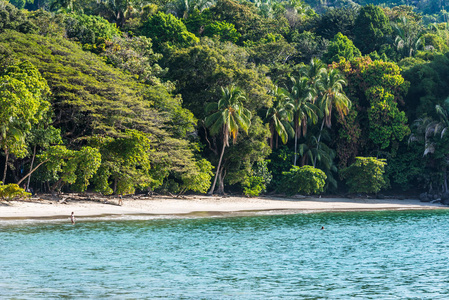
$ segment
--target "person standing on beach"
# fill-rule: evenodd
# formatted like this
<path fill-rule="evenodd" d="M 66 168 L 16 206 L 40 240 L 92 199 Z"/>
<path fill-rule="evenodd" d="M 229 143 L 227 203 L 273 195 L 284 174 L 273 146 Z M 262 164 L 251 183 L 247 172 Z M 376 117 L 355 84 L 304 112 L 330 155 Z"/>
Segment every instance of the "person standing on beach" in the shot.
<path fill-rule="evenodd" d="M 118 205 L 122 206 L 123 205 L 123 201 L 122 196 L 120 193 L 119 198 Z"/>
<path fill-rule="evenodd" d="M 74 212 L 72 212 L 70 218 L 72 224 L 74 225 L 76 221 L 74 214 Z"/>

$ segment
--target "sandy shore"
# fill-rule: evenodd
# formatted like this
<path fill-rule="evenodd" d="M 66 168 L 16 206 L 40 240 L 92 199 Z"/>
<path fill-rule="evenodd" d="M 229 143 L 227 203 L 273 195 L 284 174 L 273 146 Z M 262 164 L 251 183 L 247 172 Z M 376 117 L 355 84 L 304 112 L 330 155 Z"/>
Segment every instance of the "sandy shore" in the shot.
<path fill-rule="evenodd" d="M 73 210 L 78 219 L 85 217 L 104 217 L 119 216 L 123 217 L 139 215 L 174 216 L 190 215 L 203 216 L 236 214 L 241 215 L 262 214 L 283 214 L 307 212 L 358 211 L 391 210 L 443 209 L 449 208 L 440 204 L 422 203 L 417 200 L 408 199 L 404 200 L 388 199 L 389 200 L 367 199 L 327 198 L 284 198 L 270 197 L 256 198 L 234 197 L 200 196 L 190 196 L 181 198 L 159 197 L 141 199 L 125 198 L 123 206 L 119 206 L 116 198 L 86 200 L 70 200 L 64 203 L 36 197 L 27 201 L 0 202 L 0 220 L 23 219 L 39 219 L 43 218 L 62 219 L 67 219 Z"/>

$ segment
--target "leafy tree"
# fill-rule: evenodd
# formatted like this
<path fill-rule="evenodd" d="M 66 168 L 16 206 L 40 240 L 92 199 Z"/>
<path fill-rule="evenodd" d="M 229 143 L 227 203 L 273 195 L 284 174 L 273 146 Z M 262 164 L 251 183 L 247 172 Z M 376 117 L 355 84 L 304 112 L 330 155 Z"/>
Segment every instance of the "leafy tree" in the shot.
<path fill-rule="evenodd" d="M 225 148 L 227 146 L 229 146 L 229 139 L 232 135 L 233 142 L 235 143 L 239 129 L 247 132 L 251 122 L 251 112 L 243 106 L 243 101 L 245 100 L 245 96 L 239 88 L 235 87 L 222 88 L 222 96 L 218 103 L 212 103 L 206 107 L 206 111 L 209 115 L 205 120 L 205 125 L 209 128 L 212 135 L 216 135 L 220 133 L 222 136 L 222 148 L 219 161 L 217 166 L 215 178 L 211 188 L 208 194 L 213 194 L 218 177 L 221 177 L 218 191 L 220 194 L 224 194 L 223 175 L 223 170 L 221 165 Z"/>
<path fill-rule="evenodd" d="M 38 156 L 40 163 L 36 168 L 45 163 L 45 168 L 54 181 L 55 181 L 50 189 L 53 193 L 56 190 L 60 190 L 66 184 L 71 184 L 74 189 L 78 191 L 84 192 L 87 188 L 91 179 L 96 173 L 101 164 L 101 155 L 98 149 L 90 147 L 84 147 L 79 150 L 71 150 L 61 145 L 48 147 L 48 149 Z"/>
<path fill-rule="evenodd" d="M 9 29 L 24 33 L 33 33 L 37 31 L 37 27 L 31 22 L 27 18 L 23 11 L 19 10 L 12 5 L 4 1 L 0 1 L 0 33 L 1 33 Z"/>
<path fill-rule="evenodd" d="M 330 43 L 328 47 L 327 51 L 323 56 L 323 61 L 327 63 L 337 62 L 342 59 L 351 60 L 356 57 L 360 57 L 361 53 L 354 45 L 352 41 L 342 34 L 338 33 Z"/>
<path fill-rule="evenodd" d="M 83 46 L 88 50 L 95 52 L 103 52 L 106 46 L 104 42 L 111 42 L 112 39 L 121 35 L 121 33 L 118 29 L 115 24 L 112 24 L 100 16 L 91 16 L 83 14 L 69 14 L 65 21 L 65 25 L 67 37 L 88 45 Z"/>
<path fill-rule="evenodd" d="M 372 5 L 368 5 L 361 8 L 354 25 L 354 33 L 355 37 L 354 42 L 356 46 L 364 55 L 376 50 L 379 50 L 381 45 L 386 41 L 386 37 L 392 33 L 392 29 L 389 21 L 382 9 L 380 7 Z"/>
<path fill-rule="evenodd" d="M 204 27 L 203 35 L 206 36 L 211 37 L 218 36 L 221 42 L 229 41 L 233 43 L 237 43 L 241 36 L 242 35 L 236 31 L 234 24 L 226 22 L 227 21 L 216 21 L 214 22 L 209 24 Z"/>
<path fill-rule="evenodd" d="M 0 73 L 0 109 L 0 144 L 5 154 L 5 164 L 3 174 L 3 182 L 5 182 L 9 155 L 12 154 L 22 157 L 26 155 L 25 135 L 31 130 L 31 126 L 41 120 L 44 114 L 49 107 L 49 102 L 45 100 L 49 92 L 49 88 L 46 81 L 42 77 L 38 70 L 28 61 L 10 66 Z"/>
<path fill-rule="evenodd" d="M 391 143 L 401 141 L 410 134 L 410 130 L 407 124 L 407 118 L 404 112 L 399 111 L 397 104 L 394 100 L 394 96 L 390 93 L 386 92 L 382 87 L 373 87 L 366 92 L 368 100 L 370 100 L 371 106 L 368 110 L 368 116 L 370 124 L 370 131 L 369 135 L 370 139 L 382 149 L 389 147 Z"/>
<path fill-rule="evenodd" d="M 295 46 L 297 53 L 293 60 L 297 63 L 308 63 L 315 57 L 320 57 L 326 52 L 328 45 L 329 41 L 309 31 L 300 32 L 296 31 L 292 34 L 292 44 Z"/>
<path fill-rule="evenodd" d="M 351 40 L 355 39 L 354 38 L 354 27 L 355 21 L 358 15 L 358 9 L 353 6 L 351 7 L 331 8 L 327 10 L 316 19 L 314 26 L 317 34 L 327 39 L 332 39 L 339 33 L 347 37 Z"/>
<path fill-rule="evenodd" d="M 387 182 L 384 177 L 386 163 L 386 159 L 378 159 L 374 157 L 356 157 L 355 162 L 345 169 L 341 170 L 341 175 L 346 181 L 350 188 L 350 193 L 377 193 L 383 188 L 387 187 Z"/>
<path fill-rule="evenodd" d="M 161 11 L 150 17 L 147 21 L 144 22 L 142 29 L 142 34 L 152 39 L 154 45 L 157 50 L 162 50 L 165 48 L 169 49 L 175 47 L 189 47 L 199 42 L 199 39 L 193 34 L 189 32 L 183 22 L 170 14 L 166 14 Z"/>
<path fill-rule="evenodd" d="M 241 3 L 231 0 L 218 0 L 214 6 L 209 9 L 213 20 L 220 21 L 225 21 L 234 25 L 238 33 L 242 35 L 242 41 L 251 40 L 256 41 L 261 38 L 264 34 L 262 31 L 263 27 L 263 22 L 261 17 L 257 13 L 256 7 L 251 2 L 241 2 Z"/>
<path fill-rule="evenodd" d="M 307 165 L 300 167 L 294 166 L 287 172 L 283 172 L 284 180 L 281 190 L 288 195 L 293 195 L 299 193 L 309 195 L 313 194 L 317 194 L 324 191 L 325 181 L 327 177 L 323 171 Z"/>
<path fill-rule="evenodd" d="M 135 37 L 117 37 L 112 38 L 112 44 L 104 49 L 106 50 L 102 53 L 106 58 L 108 63 L 112 64 L 115 67 L 138 76 L 140 82 L 147 84 L 154 85 L 162 84 L 160 78 L 168 71 L 161 68 L 158 62 L 162 57 L 162 55 L 154 52 L 152 46 L 153 45 L 151 39 L 143 36 Z"/>
<path fill-rule="evenodd" d="M 196 118 L 200 119 L 204 119 L 205 115 L 204 110 L 204 104 L 215 98 L 220 97 L 221 91 L 221 86 L 229 86 L 233 84 L 242 88 L 248 96 L 246 106 L 249 110 L 254 111 L 263 107 L 271 106 L 271 98 L 266 92 L 272 88 L 272 82 L 265 76 L 267 69 L 263 67 L 257 67 L 248 61 L 249 56 L 246 50 L 230 43 L 221 43 L 218 41 L 207 38 L 203 38 L 200 44 L 184 49 L 179 49 L 172 54 L 167 60 L 164 66 L 168 67 L 169 71 L 167 75 L 170 80 L 177 83 L 175 92 L 182 95 L 183 103 L 184 107 L 192 111 Z"/>
<path fill-rule="evenodd" d="M 351 62 L 341 62 L 337 66 L 334 62 L 334 68 L 340 69 L 349 82 L 344 92 L 353 103 L 352 107 L 345 119 L 337 118 L 339 125 L 339 136 L 337 140 L 337 151 L 341 166 L 352 162 L 357 155 L 376 153 L 381 149 L 379 143 L 373 141 L 371 133 L 381 128 L 387 132 L 397 132 L 386 136 L 391 141 L 384 145 L 389 148 L 383 148 L 382 152 L 389 151 L 395 156 L 398 143 L 407 131 L 404 116 L 399 110 L 397 104 L 403 104 L 403 96 L 407 91 L 409 84 L 401 75 L 399 67 L 395 63 L 380 61 L 372 61 L 369 57 L 355 59 Z M 392 114 L 387 118 L 383 119 L 382 114 Z M 373 113 L 377 116 L 369 117 L 369 113 Z M 384 99 L 385 93 L 392 94 Z M 372 111 L 371 107 L 378 107 Z M 370 89 L 373 93 L 368 92 Z"/>
<path fill-rule="evenodd" d="M 130 194 L 134 193 L 136 188 L 154 188 L 153 182 L 155 181 L 152 177 L 150 172 L 151 166 L 151 156 L 154 151 L 149 137 L 141 132 L 134 130 L 128 130 L 121 137 L 113 138 L 107 138 L 99 136 L 95 137 L 91 140 L 91 145 L 100 149 L 102 161 L 98 174 L 94 180 L 97 191 L 106 194 L 116 193 L 117 194 Z"/>

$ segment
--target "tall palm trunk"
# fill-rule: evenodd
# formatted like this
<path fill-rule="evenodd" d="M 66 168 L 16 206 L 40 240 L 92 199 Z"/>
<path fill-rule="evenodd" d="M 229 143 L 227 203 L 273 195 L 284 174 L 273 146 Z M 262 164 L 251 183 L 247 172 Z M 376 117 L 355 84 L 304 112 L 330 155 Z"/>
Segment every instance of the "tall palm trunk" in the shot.
<path fill-rule="evenodd" d="M 207 193 L 210 195 L 212 195 L 215 189 L 215 184 L 216 186 L 217 179 L 219 175 L 221 165 L 224 152 L 226 145 L 226 140 L 223 140 L 223 146 L 220 157 L 219 162 L 218 164 L 216 173 L 213 184 L 209 192 Z"/>
<path fill-rule="evenodd" d="M 218 176 L 218 188 L 217 193 L 223 195 L 224 193 L 224 179 L 226 174 L 222 167 L 221 169 Z"/>
<path fill-rule="evenodd" d="M 298 165 L 297 164 L 297 147 L 298 131 L 300 130 L 298 125 L 298 121 L 295 117 L 295 134 L 294 151 L 294 166 Z"/>
<path fill-rule="evenodd" d="M 7 148 L 4 149 L 5 153 L 5 163 L 3 175 L 3 178 L 2 181 L 4 185 L 5 183 L 7 171 L 8 162 L 9 156 L 9 152 Z"/>
<path fill-rule="evenodd" d="M 324 117 L 321 125 L 320 131 L 317 142 L 317 150 L 319 150 L 320 141 L 325 122 L 325 121 Z M 314 169 L 316 166 L 317 157 L 316 155 L 314 159 L 313 165 Z"/>

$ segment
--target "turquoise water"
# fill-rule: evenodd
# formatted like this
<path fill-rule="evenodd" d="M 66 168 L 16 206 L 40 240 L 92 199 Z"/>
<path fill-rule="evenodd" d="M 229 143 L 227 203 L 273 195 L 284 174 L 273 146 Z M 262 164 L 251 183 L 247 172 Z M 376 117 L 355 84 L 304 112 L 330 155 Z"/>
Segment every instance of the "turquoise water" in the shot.
<path fill-rule="evenodd" d="M 81 221 L 74 226 L 64 223 L 10 224 L 0 220 L 0 299 L 7 299 L 102 299 L 303 299 L 449 299 L 449 211 L 429 211 L 397 212 L 356 212 L 222 218 L 137 220 L 131 221 Z"/>

